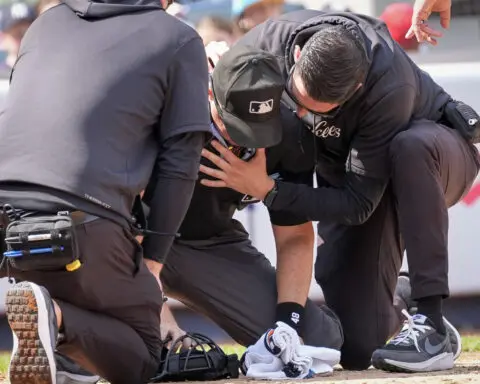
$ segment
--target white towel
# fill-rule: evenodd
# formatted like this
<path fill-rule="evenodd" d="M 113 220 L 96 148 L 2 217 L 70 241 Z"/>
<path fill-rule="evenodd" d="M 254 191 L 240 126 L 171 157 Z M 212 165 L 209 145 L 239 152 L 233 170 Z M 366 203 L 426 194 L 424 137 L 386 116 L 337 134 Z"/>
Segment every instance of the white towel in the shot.
<path fill-rule="evenodd" d="M 302 345 L 299 337 L 296 331 L 285 323 L 277 322 L 276 327 L 268 331 L 253 345 L 248 347 L 243 358 L 243 369 L 247 377 L 258 379 L 268 379 L 272 380 L 289 379 L 295 378 L 300 379 L 309 378 L 316 374 L 321 374 L 333 372 L 333 366 L 337 364 L 340 360 L 340 351 L 327 348 Z"/>

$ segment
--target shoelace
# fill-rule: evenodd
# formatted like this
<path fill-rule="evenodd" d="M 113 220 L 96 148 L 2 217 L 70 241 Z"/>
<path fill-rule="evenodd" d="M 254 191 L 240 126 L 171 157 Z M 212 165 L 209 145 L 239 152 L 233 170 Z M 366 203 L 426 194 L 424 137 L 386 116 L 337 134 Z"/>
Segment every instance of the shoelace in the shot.
<path fill-rule="evenodd" d="M 418 344 L 418 337 L 420 333 L 424 333 L 430 329 L 431 327 L 427 325 L 423 325 L 421 324 L 415 323 L 414 317 L 412 316 L 404 309 L 402 313 L 406 318 L 402 329 L 400 333 L 394 338 L 393 338 L 391 342 L 397 345 L 407 341 L 413 341 L 414 344 L 418 352 L 421 352 Z"/>

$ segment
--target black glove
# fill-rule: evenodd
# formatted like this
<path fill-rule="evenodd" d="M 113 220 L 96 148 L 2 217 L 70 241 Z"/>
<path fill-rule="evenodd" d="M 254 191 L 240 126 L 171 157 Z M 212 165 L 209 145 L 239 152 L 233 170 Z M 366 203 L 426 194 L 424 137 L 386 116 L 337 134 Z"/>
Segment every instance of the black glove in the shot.
<path fill-rule="evenodd" d="M 188 333 L 173 342 L 170 349 L 164 348 L 163 347 L 159 374 L 149 380 L 154 383 L 161 382 L 202 381 L 208 381 L 235 378 L 239 377 L 239 362 L 237 354 L 228 355 L 214 342 L 209 338 L 203 335 L 196 333 L 190 334 Z M 184 339 L 188 337 L 192 339 L 192 347 L 185 351 L 176 352 Z"/>

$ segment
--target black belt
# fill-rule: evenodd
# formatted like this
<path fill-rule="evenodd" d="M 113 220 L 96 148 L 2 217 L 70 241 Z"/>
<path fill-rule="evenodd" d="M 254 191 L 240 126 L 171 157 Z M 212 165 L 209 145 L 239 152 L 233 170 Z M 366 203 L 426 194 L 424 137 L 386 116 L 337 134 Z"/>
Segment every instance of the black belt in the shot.
<path fill-rule="evenodd" d="M 25 217 L 39 216 L 60 214 L 65 212 L 65 215 L 69 214 L 77 225 L 84 224 L 95 221 L 101 217 L 94 215 L 81 211 L 71 211 L 67 210 L 63 211 L 52 212 L 36 211 L 20 209 L 16 209 L 11 206 L 7 204 L 3 206 L 4 212 L 8 215 L 11 220 L 19 219 Z"/>
<path fill-rule="evenodd" d="M 71 214 L 70 215 L 76 224 L 86 224 L 94 221 L 101 218 L 98 216 L 94 215 L 81 211 L 73 211 L 69 213 Z"/>

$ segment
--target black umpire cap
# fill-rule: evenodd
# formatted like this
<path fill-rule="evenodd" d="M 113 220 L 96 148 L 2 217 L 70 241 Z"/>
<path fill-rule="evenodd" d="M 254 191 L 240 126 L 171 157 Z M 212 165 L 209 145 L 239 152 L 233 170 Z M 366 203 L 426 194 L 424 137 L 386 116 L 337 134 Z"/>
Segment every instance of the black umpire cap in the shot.
<path fill-rule="evenodd" d="M 213 70 L 212 79 L 212 89 L 218 111 L 229 135 L 236 144 L 244 147 L 257 148 L 271 147 L 279 143 L 282 138 L 282 131 L 280 115 L 280 103 L 285 84 L 278 60 L 275 56 L 264 51 L 249 46 L 235 45 L 222 56 Z"/>

